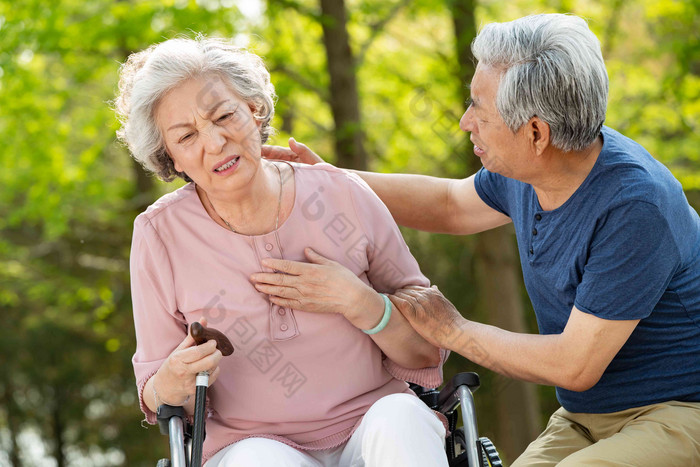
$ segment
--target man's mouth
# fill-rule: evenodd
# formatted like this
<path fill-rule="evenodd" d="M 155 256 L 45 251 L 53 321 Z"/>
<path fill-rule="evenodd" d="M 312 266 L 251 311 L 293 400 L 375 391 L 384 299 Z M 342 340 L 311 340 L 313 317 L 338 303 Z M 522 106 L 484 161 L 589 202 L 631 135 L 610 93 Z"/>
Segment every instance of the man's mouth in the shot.
<path fill-rule="evenodd" d="M 232 167 L 240 159 L 239 155 L 228 162 L 222 165 L 215 169 L 213 170 L 216 172 L 221 172 L 226 170 Z"/>

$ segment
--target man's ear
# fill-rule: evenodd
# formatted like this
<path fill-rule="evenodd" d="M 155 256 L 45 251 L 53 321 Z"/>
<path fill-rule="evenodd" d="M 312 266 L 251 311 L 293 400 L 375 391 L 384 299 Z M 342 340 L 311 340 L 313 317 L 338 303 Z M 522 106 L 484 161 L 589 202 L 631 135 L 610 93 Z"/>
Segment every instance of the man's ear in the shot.
<path fill-rule="evenodd" d="M 528 123 L 528 136 L 533 149 L 537 155 L 543 154 L 550 144 L 550 128 L 549 124 L 545 122 L 537 116 L 533 116 Z"/>

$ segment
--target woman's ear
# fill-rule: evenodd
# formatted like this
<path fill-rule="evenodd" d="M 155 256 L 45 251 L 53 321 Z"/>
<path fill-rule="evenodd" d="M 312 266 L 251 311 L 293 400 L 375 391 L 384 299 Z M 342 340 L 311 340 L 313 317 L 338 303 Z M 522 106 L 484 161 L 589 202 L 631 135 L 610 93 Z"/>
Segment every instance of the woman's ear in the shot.
<path fill-rule="evenodd" d="M 254 104 L 250 103 L 249 102 L 248 106 L 250 110 L 256 124 L 256 126 L 260 127 L 262 125 L 262 121 L 255 117 L 255 116 L 257 109 Z"/>
<path fill-rule="evenodd" d="M 167 150 L 166 148 L 164 151 L 166 155 L 173 163 L 174 168 L 176 171 L 181 173 L 184 172 L 182 168 L 178 162 L 171 156 Z"/>

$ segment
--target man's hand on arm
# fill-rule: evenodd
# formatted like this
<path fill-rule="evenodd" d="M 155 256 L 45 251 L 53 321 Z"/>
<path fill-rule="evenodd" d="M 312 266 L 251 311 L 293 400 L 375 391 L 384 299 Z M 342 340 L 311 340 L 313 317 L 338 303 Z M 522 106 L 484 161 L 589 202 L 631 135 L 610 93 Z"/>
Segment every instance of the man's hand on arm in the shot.
<path fill-rule="evenodd" d="M 554 335 L 542 335 L 515 333 L 465 319 L 436 288 L 411 287 L 397 292 L 392 298 L 395 305 L 417 331 L 428 341 L 437 346 L 454 351 L 480 365 L 509 377 L 542 384 L 552 385 L 575 391 L 585 391 L 596 384 L 609 364 L 630 336 L 639 320 L 616 321 L 602 319 L 573 308 L 563 333 Z"/>

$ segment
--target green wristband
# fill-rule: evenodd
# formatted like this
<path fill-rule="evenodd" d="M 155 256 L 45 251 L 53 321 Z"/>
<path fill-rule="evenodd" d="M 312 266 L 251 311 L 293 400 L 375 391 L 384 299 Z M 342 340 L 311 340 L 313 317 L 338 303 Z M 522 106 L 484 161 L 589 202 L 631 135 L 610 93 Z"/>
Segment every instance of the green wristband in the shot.
<path fill-rule="evenodd" d="M 378 325 L 371 329 L 367 330 L 361 330 L 365 333 L 369 335 L 375 334 L 379 332 L 385 328 L 389 321 L 391 316 L 392 310 L 392 305 L 390 301 L 386 295 L 380 293 L 384 301 L 385 306 L 383 315 L 381 320 Z"/>

